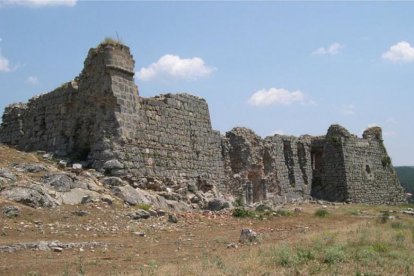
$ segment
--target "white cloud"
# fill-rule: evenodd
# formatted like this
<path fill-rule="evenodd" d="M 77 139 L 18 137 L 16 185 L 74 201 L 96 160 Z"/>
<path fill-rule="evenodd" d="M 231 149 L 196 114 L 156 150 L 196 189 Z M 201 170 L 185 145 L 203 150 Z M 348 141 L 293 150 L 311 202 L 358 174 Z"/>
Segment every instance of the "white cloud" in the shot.
<path fill-rule="evenodd" d="M 344 115 L 354 115 L 356 112 L 355 108 L 356 109 L 355 105 L 351 104 L 347 104 L 349 105 L 342 105 L 340 108 L 340 112 Z"/>
<path fill-rule="evenodd" d="M 31 85 L 35 85 L 39 84 L 39 81 L 37 77 L 35 76 L 29 76 L 26 80 L 25 82 Z"/>
<path fill-rule="evenodd" d="M 8 72 L 12 71 L 10 67 L 10 65 L 9 61 L 6 57 L 2 56 L 1 52 L 1 48 L 0 51 L 0 72 Z"/>
<path fill-rule="evenodd" d="M 267 90 L 263 89 L 258 91 L 252 94 L 248 100 L 248 104 L 255 106 L 263 106 L 275 104 L 289 105 L 295 103 L 308 104 L 305 100 L 305 96 L 300 90 L 291 92 L 285 89 L 281 88 L 271 88 Z M 315 102 L 308 102 L 312 104 Z"/>
<path fill-rule="evenodd" d="M 383 136 L 388 137 L 393 137 L 398 136 L 398 133 L 394 131 L 387 131 L 383 133 Z"/>
<path fill-rule="evenodd" d="M 315 50 L 312 54 L 315 55 L 337 55 L 344 46 L 339 43 L 335 42 L 334 43 L 325 48 L 326 47 L 321 47 Z"/>
<path fill-rule="evenodd" d="M 77 1 L 78 0 L 3 0 L 1 4 L 6 5 L 16 5 L 30 7 L 36 7 L 55 6 L 67 6 L 72 7 L 76 5 Z"/>
<path fill-rule="evenodd" d="M 161 78 L 162 79 L 176 79 L 193 80 L 210 75 L 215 69 L 211 67 L 206 66 L 204 60 L 198 57 L 188 58 L 181 58 L 176 55 L 167 54 L 161 57 L 157 62 L 153 63 L 147 67 L 142 67 L 138 73 L 137 71 L 137 77 L 142 80 L 145 81 Z"/>
<path fill-rule="evenodd" d="M 398 124 L 398 122 L 395 118 L 391 117 L 387 118 L 385 122 L 389 124 Z"/>
<path fill-rule="evenodd" d="M 406 63 L 413 62 L 414 60 L 414 49 L 409 43 L 405 41 L 402 41 L 390 47 L 390 49 L 386 52 L 382 54 L 382 59 L 387 60 L 391 62 L 398 63 Z"/>

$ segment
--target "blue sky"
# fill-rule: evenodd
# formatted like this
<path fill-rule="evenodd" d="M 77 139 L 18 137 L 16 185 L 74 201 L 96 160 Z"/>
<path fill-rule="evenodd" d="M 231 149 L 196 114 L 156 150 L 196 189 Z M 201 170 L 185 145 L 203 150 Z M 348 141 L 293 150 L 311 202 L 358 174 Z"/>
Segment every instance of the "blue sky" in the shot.
<path fill-rule="evenodd" d="M 79 74 L 88 50 L 108 36 L 118 37 L 130 47 L 136 62 L 136 79 L 141 96 L 147 97 L 168 92 L 187 92 L 205 98 L 209 104 L 213 127 L 223 133 L 236 126 L 249 127 L 262 136 L 278 133 L 298 135 L 304 134 L 323 135 L 331 123 L 339 123 L 359 136 L 367 126 L 380 125 L 383 129 L 385 143 L 395 165 L 414 165 L 414 147 L 411 142 L 414 132 L 412 125 L 414 96 L 414 3 L 405 2 L 247 2 L 97 2 L 36 0 L 26 1 L 7 0 L 0 2 L 0 112 L 11 102 L 24 101 L 37 94 L 48 92 Z"/>

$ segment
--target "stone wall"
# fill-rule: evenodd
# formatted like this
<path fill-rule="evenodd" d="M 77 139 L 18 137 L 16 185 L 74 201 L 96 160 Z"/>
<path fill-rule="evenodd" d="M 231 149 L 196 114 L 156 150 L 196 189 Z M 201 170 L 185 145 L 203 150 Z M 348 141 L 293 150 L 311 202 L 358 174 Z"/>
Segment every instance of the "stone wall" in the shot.
<path fill-rule="evenodd" d="M 276 203 L 306 199 L 312 196 L 333 201 L 347 201 L 369 203 L 396 203 L 405 201 L 402 190 L 383 144 L 380 128 L 372 128 L 365 131 L 363 138 L 358 138 L 337 124 L 330 127 L 326 136 L 315 137 L 305 136 L 298 137 L 275 135 L 263 139 L 247 128 L 235 128 L 223 137 L 212 129 L 206 100 L 187 94 L 168 94 L 150 98 L 139 97 L 138 89 L 134 81 L 134 60 L 127 46 L 110 42 L 89 50 L 83 69 L 78 77 L 49 93 L 34 97 L 26 103 L 14 104 L 6 108 L 0 128 L 0 142 L 14 146 L 24 151 L 42 150 L 69 157 L 73 160 L 82 160 L 89 165 L 110 175 L 119 176 L 129 181 L 131 186 L 166 192 L 168 197 L 186 198 L 190 191 L 196 197 L 198 192 L 227 193 L 251 203 L 267 200 Z"/>
<path fill-rule="evenodd" d="M 221 138 L 219 132 L 212 130 L 208 106 L 204 99 L 186 94 L 162 95 L 152 98 L 140 98 L 134 79 L 134 61 L 127 46 L 116 44 L 102 44 L 90 50 L 84 64 L 84 69 L 77 78 L 52 92 L 35 97 L 29 100 L 28 104 L 17 104 L 7 107 L 3 117 L 3 121 L 0 131 L 0 142 L 12 145 L 25 151 L 44 150 L 63 156 L 69 156 L 74 159 L 88 161 L 92 167 L 129 179 L 132 185 L 164 190 L 172 186 L 176 189 L 182 188 L 183 192 L 190 186 L 206 190 L 211 190 L 222 187 L 224 174 L 221 156 Z M 153 182 L 163 183 L 154 188 Z"/>
<path fill-rule="evenodd" d="M 226 137 L 223 141 L 223 154 L 228 190 L 232 194 L 242 199 L 247 203 L 257 202 L 267 200 L 278 203 L 304 199 L 309 198 L 312 178 L 312 171 L 310 159 L 311 153 L 311 140 L 309 136 L 296 137 L 276 135 L 263 139 L 250 130 L 245 128 L 235 128 L 231 131 L 226 133 Z"/>
<path fill-rule="evenodd" d="M 312 189 L 312 196 L 332 201 L 345 201 L 359 203 L 381 204 L 390 203 L 398 203 L 407 202 L 404 193 L 383 143 L 382 137 L 381 128 L 377 127 L 370 128 L 365 131 L 362 138 L 352 135 L 344 128 L 338 125 L 332 125 L 329 129 L 326 137 L 314 139 L 312 143 L 312 154 L 313 160 L 320 159 L 317 166 L 314 166 L 314 175 Z"/>

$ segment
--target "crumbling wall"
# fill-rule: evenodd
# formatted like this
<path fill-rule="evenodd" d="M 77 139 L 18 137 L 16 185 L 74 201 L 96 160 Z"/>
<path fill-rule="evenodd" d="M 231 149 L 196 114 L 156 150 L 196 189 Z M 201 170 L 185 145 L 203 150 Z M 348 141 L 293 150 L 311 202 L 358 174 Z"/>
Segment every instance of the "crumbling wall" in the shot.
<path fill-rule="evenodd" d="M 344 147 L 343 145 L 346 176 L 348 191 L 348 200 L 352 202 L 376 204 L 390 204 L 406 202 L 404 191 L 400 184 L 395 170 L 392 165 L 391 160 L 383 144 L 381 127 L 372 127 L 364 131 L 363 138 L 351 137 L 344 140 Z"/>
<path fill-rule="evenodd" d="M 0 142 L 28 151 L 43 150 L 74 159 L 87 161 L 92 167 L 127 179 L 132 186 L 168 192 L 174 191 L 183 196 L 189 191 L 196 194 L 198 189 L 204 192 L 219 190 L 242 198 L 249 203 L 268 200 L 278 203 L 308 198 L 311 193 L 315 197 L 335 201 L 346 201 L 376 203 L 396 203 L 405 201 L 404 195 L 382 141 L 380 128 L 367 129 L 363 138 L 358 138 L 337 124 L 330 127 L 326 136 L 315 137 L 305 136 L 297 137 L 277 135 L 263 139 L 250 130 L 243 128 L 235 128 L 223 137 L 212 129 L 207 103 L 203 99 L 186 94 L 168 94 L 150 98 L 140 98 L 134 79 L 134 60 L 127 45 L 109 42 L 89 50 L 83 69 L 79 76 L 51 92 L 33 98 L 26 104 L 14 104 L 6 108 L 0 128 Z"/>
<path fill-rule="evenodd" d="M 316 160 L 316 156 L 322 151 L 321 161 L 319 165 L 314 167 L 314 175 L 312 187 L 312 196 L 323 199 L 333 201 L 378 204 L 406 202 L 403 189 L 399 183 L 397 176 L 390 159 L 383 144 L 381 128 L 377 127 L 367 129 L 364 133 L 362 138 L 352 135 L 344 128 L 338 125 L 332 125 L 324 139 L 319 138 L 312 141 L 312 157 Z"/>
<path fill-rule="evenodd" d="M 128 178 L 133 185 L 139 185 L 145 188 L 154 188 L 147 181 L 161 183 L 155 188 L 164 190 L 169 186 L 186 189 L 190 186 L 204 190 L 211 190 L 222 187 L 224 175 L 221 154 L 221 139 L 219 133 L 212 130 L 207 103 L 203 99 L 186 94 L 170 94 L 149 98 L 139 98 L 138 89 L 134 81 L 134 61 L 128 47 L 117 43 L 105 43 L 89 50 L 82 72 L 74 81 L 66 84 L 52 92 L 31 99 L 28 104 L 12 105 L 6 109 L 0 131 L 0 142 L 13 145 L 24 150 L 44 150 L 64 156 L 70 156 L 77 160 L 87 160 L 96 169 L 104 170 L 108 173 Z"/>
<path fill-rule="evenodd" d="M 311 187 L 312 171 L 310 159 L 310 149 L 311 141 L 309 136 L 298 137 L 276 135 L 263 139 L 258 136 L 251 130 L 244 128 L 235 128 L 231 131 L 226 133 L 226 137 L 223 141 L 223 152 L 225 168 L 227 179 L 228 191 L 234 195 L 243 199 L 248 203 L 258 202 L 264 200 L 272 201 L 276 203 L 285 202 L 296 200 L 302 200 L 309 197 Z"/>

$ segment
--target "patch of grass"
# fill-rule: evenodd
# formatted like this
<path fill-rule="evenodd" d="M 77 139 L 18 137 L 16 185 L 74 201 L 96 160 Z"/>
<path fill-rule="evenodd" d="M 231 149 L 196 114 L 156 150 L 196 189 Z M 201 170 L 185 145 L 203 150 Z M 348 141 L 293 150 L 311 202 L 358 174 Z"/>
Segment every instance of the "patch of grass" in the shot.
<path fill-rule="evenodd" d="M 289 210 L 285 209 L 280 209 L 276 211 L 276 214 L 280 216 L 287 217 L 293 216 L 293 212 Z"/>
<path fill-rule="evenodd" d="M 297 263 L 297 259 L 294 251 L 289 246 L 285 245 L 282 246 L 277 248 L 272 249 L 274 250 L 273 255 L 273 261 L 277 264 L 286 267 L 292 267 Z"/>
<path fill-rule="evenodd" d="M 246 209 L 242 208 L 235 208 L 233 211 L 232 215 L 235 217 L 241 218 L 254 217 L 255 215 L 255 213 Z"/>
<path fill-rule="evenodd" d="M 107 37 L 99 44 L 102 45 L 120 45 L 124 43 L 119 39 L 120 38 L 115 39 L 111 37 Z"/>
<path fill-rule="evenodd" d="M 381 253 L 385 253 L 389 251 L 389 247 L 388 244 L 381 242 L 377 242 L 372 245 L 372 249 L 376 252 Z"/>
<path fill-rule="evenodd" d="M 325 250 L 323 260 L 323 262 L 331 265 L 337 263 L 345 261 L 346 257 L 346 255 L 342 246 L 338 245 L 334 245 L 334 246 L 329 247 Z"/>
<path fill-rule="evenodd" d="M 314 214 L 316 217 L 323 218 L 328 216 L 329 214 L 328 210 L 324 209 L 317 209 Z"/>
<path fill-rule="evenodd" d="M 136 208 L 141 209 L 146 211 L 150 210 L 152 206 L 150 205 L 152 204 L 140 203 L 142 204 L 138 204 L 137 203 Z"/>
<path fill-rule="evenodd" d="M 404 225 L 404 223 L 397 221 L 399 222 L 393 222 L 391 223 L 391 227 L 394 229 L 403 229 L 407 227 Z"/>

